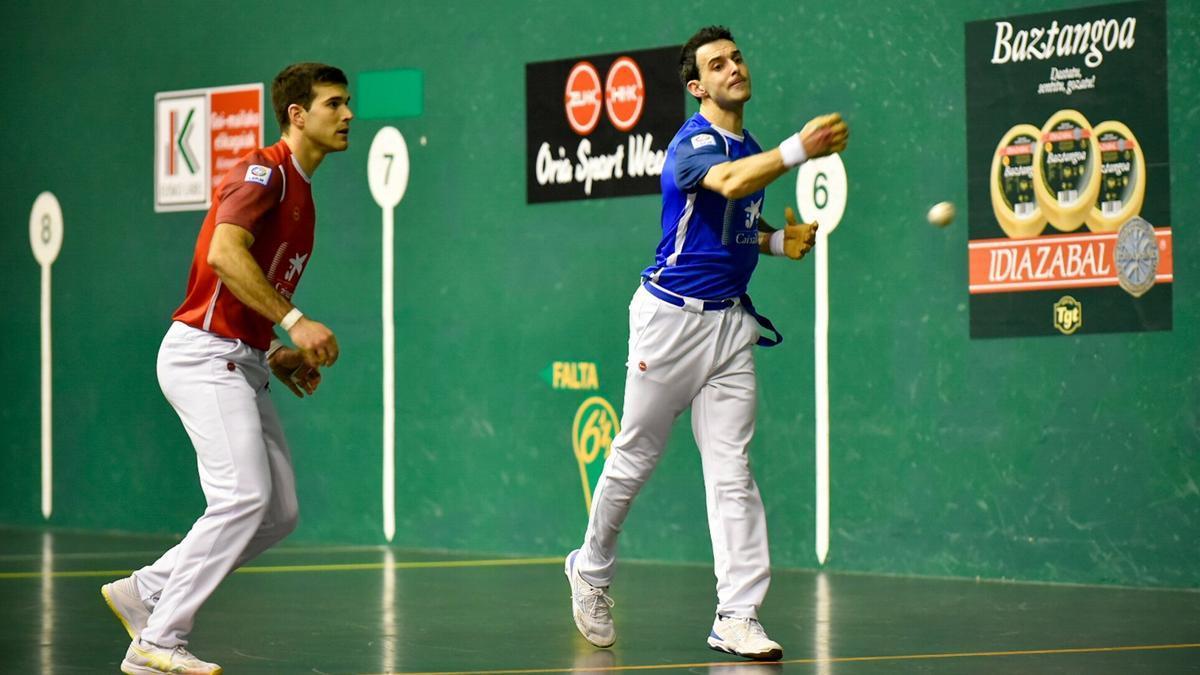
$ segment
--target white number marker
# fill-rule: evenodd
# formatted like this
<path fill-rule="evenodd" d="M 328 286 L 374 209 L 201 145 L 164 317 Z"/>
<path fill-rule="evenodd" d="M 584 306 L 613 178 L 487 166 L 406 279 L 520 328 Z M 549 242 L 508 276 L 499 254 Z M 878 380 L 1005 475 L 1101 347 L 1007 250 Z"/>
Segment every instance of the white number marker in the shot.
<path fill-rule="evenodd" d="M 43 192 L 35 199 L 30 216 L 30 241 L 33 254 L 41 268 L 41 475 L 41 508 L 44 519 L 50 519 L 53 503 L 52 480 L 52 431 L 51 350 L 51 267 L 61 249 L 63 238 L 63 217 L 59 202 L 51 192 Z"/>
<path fill-rule="evenodd" d="M 828 339 L 829 302 L 828 295 L 828 256 L 829 236 L 840 222 L 844 212 L 847 196 L 847 183 L 844 165 L 837 153 L 829 156 L 805 162 L 799 169 L 797 181 L 797 202 L 803 221 L 819 223 L 815 252 L 815 307 L 814 340 L 816 417 L 816 554 L 820 564 L 824 565 L 829 549 L 829 408 Z"/>
<path fill-rule="evenodd" d="M 409 176 L 409 160 L 407 146 L 403 136 L 395 127 L 386 126 L 375 135 L 368 153 L 368 180 L 372 197 L 382 210 L 382 316 L 383 334 L 382 361 L 383 383 L 383 476 L 382 494 L 384 535 L 389 542 L 393 539 L 395 531 L 395 344 L 393 283 L 394 279 L 394 209 L 404 196 Z"/>

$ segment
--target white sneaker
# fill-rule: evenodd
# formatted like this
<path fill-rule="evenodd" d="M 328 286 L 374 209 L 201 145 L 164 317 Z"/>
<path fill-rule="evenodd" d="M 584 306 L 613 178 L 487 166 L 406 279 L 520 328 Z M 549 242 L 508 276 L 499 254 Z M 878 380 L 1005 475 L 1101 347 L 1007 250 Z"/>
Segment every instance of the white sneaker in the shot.
<path fill-rule="evenodd" d="M 101 593 L 108 606 L 124 627 L 131 639 L 136 639 L 144 629 L 148 621 L 151 611 L 140 598 L 135 578 L 131 576 L 103 585 L 101 589 Z"/>
<path fill-rule="evenodd" d="M 565 572 L 571 587 L 573 617 L 578 630 L 590 643 L 598 647 L 608 647 L 614 644 L 616 636 L 611 611 L 614 602 L 605 588 L 594 587 L 583 579 L 575 570 L 574 562 L 580 550 L 574 550 L 566 557 Z"/>
<path fill-rule="evenodd" d="M 725 617 L 717 616 L 707 641 L 710 648 L 756 660 L 774 661 L 782 659 L 782 646 L 768 638 L 762 626 L 756 619 Z"/>
<path fill-rule="evenodd" d="M 168 649 L 136 638 L 131 644 L 121 665 L 121 671 L 127 675 L 153 675 L 163 673 L 175 675 L 221 675 L 222 671 L 220 666 L 200 660 L 182 646 Z"/>

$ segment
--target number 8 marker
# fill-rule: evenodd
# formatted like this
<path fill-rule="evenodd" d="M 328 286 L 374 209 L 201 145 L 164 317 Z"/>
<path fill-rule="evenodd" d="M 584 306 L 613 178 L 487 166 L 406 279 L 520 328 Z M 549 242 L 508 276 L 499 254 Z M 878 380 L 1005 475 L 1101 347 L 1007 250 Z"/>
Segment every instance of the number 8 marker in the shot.
<path fill-rule="evenodd" d="M 52 484 L 52 443 L 51 338 L 50 304 L 51 298 L 51 267 L 61 249 L 63 238 L 63 220 L 61 207 L 56 197 L 51 192 L 43 192 L 35 199 L 30 216 L 30 241 L 33 254 L 41 268 L 41 470 L 41 508 L 44 519 L 49 519 L 52 512 L 53 499 Z"/>

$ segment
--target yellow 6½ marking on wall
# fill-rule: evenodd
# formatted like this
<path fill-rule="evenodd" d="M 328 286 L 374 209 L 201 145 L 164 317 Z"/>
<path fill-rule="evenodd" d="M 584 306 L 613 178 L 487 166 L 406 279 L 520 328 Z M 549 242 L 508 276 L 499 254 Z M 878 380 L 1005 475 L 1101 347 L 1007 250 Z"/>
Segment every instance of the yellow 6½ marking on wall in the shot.
<path fill-rule="evenodd" d="M 574 453 L 578 463 L 585 500 L 585 507 L 590 512 L 593 485 L 595 481 L 589 480 L 589 467 L 593 467 L 597 460 L 606 460 L 611 452 L 612 441 L 620 431 L 619 418 L 614 409 L 603 397 L 593 396 L 585 400 L 578 409 L 573 422 L 572 437 Z M 594 471 L 597 479 L 600 471 Z"/>

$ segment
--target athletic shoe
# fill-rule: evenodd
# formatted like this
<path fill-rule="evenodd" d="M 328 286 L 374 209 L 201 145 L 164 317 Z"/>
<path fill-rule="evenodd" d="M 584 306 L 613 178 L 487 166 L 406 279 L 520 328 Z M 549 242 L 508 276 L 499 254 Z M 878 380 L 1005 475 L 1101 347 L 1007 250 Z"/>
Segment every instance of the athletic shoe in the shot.
<path fill-rule="evenodd" d="M 164 673 L 175 675 L 221 675 L 222 671 L 220 666 L 200 660 L 181 645 L 168 649 L 136 638 L 131 644 L 121 665 L 121 671 L 127 675 L 154 675 Z"/>
<path fill-rule="evenodd" d="M 583 579 L 574 568 L 574 562 L 580 550 L 574 550 L 566 557 L 565 572 L 571 587 L 573 617 L 578 630 L 590 643 L 598 647 L 609 647 L 614 644 L 616 637 L 611 611 L 614 602 L 605 588 L 594 587 Z"/>
<path fill-rule="evenodd" d="M 101 593 L 108 606 L 124 627 L 131 639 L 136 639 L 147 624 L 151 611 L 140 598 L 135 578 L 131 576 L 103 585 L 101 589 Z"/>
<path fill-rule="evenodd" d="M 769 639 L 761 625 L 756 619 L 725 617 L 717 616 L 707 641 L 711 649 L 741 656 L 756 660 L 774 661 L 782 659 L 782 646 Z"/>

